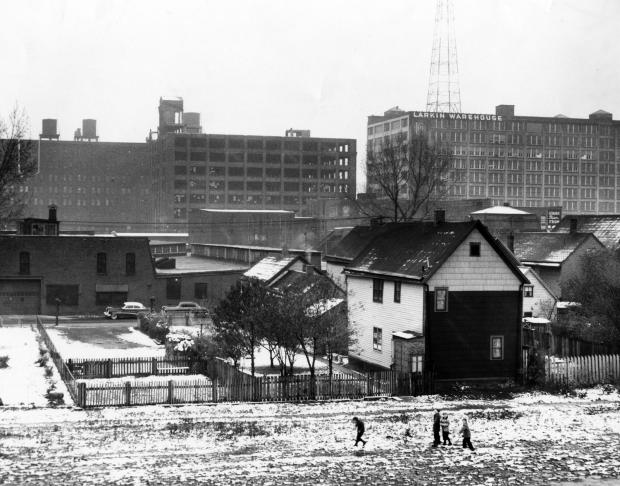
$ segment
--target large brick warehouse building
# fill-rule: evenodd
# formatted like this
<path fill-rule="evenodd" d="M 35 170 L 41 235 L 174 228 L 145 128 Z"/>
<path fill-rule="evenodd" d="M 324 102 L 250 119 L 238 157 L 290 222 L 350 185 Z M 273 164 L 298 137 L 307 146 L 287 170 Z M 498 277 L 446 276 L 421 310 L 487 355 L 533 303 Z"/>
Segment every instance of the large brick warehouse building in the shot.
<path fill-rule="evenodd" d="M 423 129 L 434 139 L 452 145 L 454 157 L 450 175 L 450 199 L 489 198 L 495 206 L 505 203 L 521 207 L 562 207 L 565 213 L 582 214 L 607 214 L 620 213 L 620 121 L 613 120 L 611 113 L 600 110 L 590 114 L 588 118 L 569 118 L 562 115 L 552 117 L 516 116 L 513 105 L 499 105 L 494 114 L 467 114 L 406 111 L 394 108 L 379 116 L 368 116 L 368 148 L 373 149 L 380 146 L 383 137 L 403 134 L 407 137 Z M 373 192 L 373 185 L 371 180 L 367 191 Z"/>

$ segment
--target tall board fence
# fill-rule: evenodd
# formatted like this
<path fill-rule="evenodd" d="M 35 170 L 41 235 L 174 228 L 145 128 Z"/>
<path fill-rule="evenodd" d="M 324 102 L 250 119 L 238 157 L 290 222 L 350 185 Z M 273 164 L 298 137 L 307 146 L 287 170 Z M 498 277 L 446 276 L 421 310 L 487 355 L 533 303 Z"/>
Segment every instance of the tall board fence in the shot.
<path fill-rule="evenodd" d="M 559 384 L 580 385 L 584 386 L 609 383 L 616 383 L 620 382 L 620 355 L 595 355 L 591 356 L 583 356 L 563 358 L 559 360 L 553 361 L 549 359 L 546 364 L 546 378 L 548 382 Z"/>

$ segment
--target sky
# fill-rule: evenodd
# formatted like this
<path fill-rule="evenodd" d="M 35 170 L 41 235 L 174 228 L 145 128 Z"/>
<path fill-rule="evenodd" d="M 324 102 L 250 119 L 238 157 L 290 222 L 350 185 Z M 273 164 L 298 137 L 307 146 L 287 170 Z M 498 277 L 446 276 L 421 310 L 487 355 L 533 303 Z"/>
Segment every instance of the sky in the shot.
<path fill-rule="evenodd" d="M 435 0 L 312 0 L 141 1 L 89 0 L 3 0 L 0 45 L 4 68 L 0 76 L 0 116 L 5 117 L 17 103 L 30 118 L 31 136 L 39 136 L 42 118 L 57 118 L 61 139 L 69 140 L 84 118 L 96 118 L 100 141 L 142 141 L 157 125 L 159 96 L 181 96 L 187 111 L 200 112 L 204 133 L 283 135 L 287 128 L 310 129 L 313 136 L 357 138 L 359 166 L 364 160 L 367 117 L 397 105 L 406 110 L 425 110 L 435 15 Z M 620 20 L 620 0 L 454 0 L 462 112 L 493 113 L 497 104 L 514 104 L 516 115 L 585 117 L 602 108 L 620 118 L 620 44 L 617 33 Z"/>

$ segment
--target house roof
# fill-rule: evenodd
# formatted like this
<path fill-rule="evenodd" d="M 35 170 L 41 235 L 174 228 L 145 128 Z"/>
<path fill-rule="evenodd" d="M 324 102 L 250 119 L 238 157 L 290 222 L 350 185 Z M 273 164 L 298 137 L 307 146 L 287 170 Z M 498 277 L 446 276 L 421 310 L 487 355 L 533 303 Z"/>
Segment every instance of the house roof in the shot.
<path fill-rule="evenodd" d="M 315 246 L 322 251 L 324 255 L 331 254 L 332 250 L 340 243 L 342 239 L 346 237 L 354 228 L 355 227 L 351 226 L 346 227 L 339 227 L 335 228 L 328 232 L 326 236 Z"/>
<path fill-rule="evenodd" d="M 388 275 L 393 277 L 417 280 L 421 282 L 427 281 L 441 266 L 472 231 L 477 229 L 503 260 L 517 278 L 525 284 L 529 280 L 519 271 L 517 260 L 500 242 L 491 235 L 483 224 L 477 221 L 435 224 L 431 222 L 399 223 L 386 224 L 387 230 L 373 239 L 360 254 L 344 271 L 348 274 L 371 274 Z"/>
<path fill-rule="evenodd" d="M 215 273 L 230 272 L 241 272 L 249 267 L 246 264 L 207 258 L 198 256 L 178 256 L 173 258 L 175 259 L 175 268 L 167 269 L 156 268 L 156 274 L 170 276 L 170 275 L 189 274 Z"/>
<path fill-rule="evenodd" d="M 334 247 L 326 249 L 325 256 L 326 261 L 340 260 L 347 263 L 351 261 L 377 236 L 389 230 L 389 224 L 383 224 L 374 226 L 356 226 L 349 231 Z"/>
<path fill-rule="evenodd" d="M 596 238 L 590 233 L 557 233 L 535 232 L 523 232 L 514 234 L 514 255 L 522 262 L 547 264 L 554 266 L 559 266 L 581 245 L 589 238 Z"/>
<path fill-rule="evenodd" d="M 553 230 L 554 233 L 566 233 L 570 232 L 570 228 L 571 220 L 576 220 L 577 224 L 577 231 L 584 233 L 593 233 L 606 247 L 614 249 L 620 246 L 620 215 L 566 215 Z"/>
<path fill-rule="evenodd" d="M 284 257 L 279 255 L 277 256 L 269 256 L 262 259 L 244 273 L 244 276 L 250 278 L 255 278 L 269 283 L 289 268 L 298 260 L 302 260 L 303 262 L 308 263 L 304 259 L 299 256 L 292 256 Z"/>

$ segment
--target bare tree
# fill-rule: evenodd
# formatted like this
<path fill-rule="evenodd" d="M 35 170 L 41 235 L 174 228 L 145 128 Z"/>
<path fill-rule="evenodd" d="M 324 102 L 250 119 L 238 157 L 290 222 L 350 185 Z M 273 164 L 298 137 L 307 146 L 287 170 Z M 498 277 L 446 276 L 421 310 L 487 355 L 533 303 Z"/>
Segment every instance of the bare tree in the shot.
<path fill-rule="evenodd" d="M 358 205 L 361 211 L 368 216 L 376 216 L 388 208 L 392 214 L 391 219 L 396 222 L 422 218 L 427 215 L 430 201 L 442 199 L 446 196 L 449 170 L 451 166 L 452 154 L 450 147 L 430 140 L 425 133 L 414 134 L 410 137 L 403 133 L 393 137 L 385 137 L 368 146 L 367 155 L 367 176 L 369 192 L 376 194 L 377 198 Z"/>
<path fill-rule="evenodd" d="M 9 115 L 8 120 L 0 120 L 0 225 L 22 215 L 25 204 L 23 185 L 26 180 L 37 172 L 37 160 L 35 156 L 35 143 L 31 140 L 25 139 L 28 121 L 24 111 L 15 106 Z"/>

